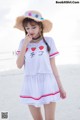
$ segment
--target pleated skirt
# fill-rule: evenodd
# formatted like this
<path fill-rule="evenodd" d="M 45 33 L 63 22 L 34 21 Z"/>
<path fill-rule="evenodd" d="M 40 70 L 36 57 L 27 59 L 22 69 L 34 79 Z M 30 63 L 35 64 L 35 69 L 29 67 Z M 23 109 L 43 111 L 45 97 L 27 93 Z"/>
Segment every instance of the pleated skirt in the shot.
<path fill-rule="evenodd" d="M 22 103 L 30 105 L 34 105 L 36 107 L 40 107 L 41 105 L 48 104 L 51 102 L 56 102 L 60 100 L 60 94 L 58 86 L 54 76 L 52 73 L 38 73 L 40 74 L 32 75 L 26 75 L 24 78 L 21 90 L 20 96 L 20 100 Z"/>

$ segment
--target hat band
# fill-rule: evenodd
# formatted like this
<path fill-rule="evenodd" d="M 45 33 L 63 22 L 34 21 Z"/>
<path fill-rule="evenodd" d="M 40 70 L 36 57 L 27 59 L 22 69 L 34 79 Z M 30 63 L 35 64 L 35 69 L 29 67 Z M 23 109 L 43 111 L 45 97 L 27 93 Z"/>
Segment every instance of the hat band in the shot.
<path fill-rule="evenodd" d="M 30 12 L 26 12 L 25 15 L 25 17 L 31 17 L 36 18 L 40 20 L 44 20 L 44 17 L 43 19 L 41 15 Z"/>

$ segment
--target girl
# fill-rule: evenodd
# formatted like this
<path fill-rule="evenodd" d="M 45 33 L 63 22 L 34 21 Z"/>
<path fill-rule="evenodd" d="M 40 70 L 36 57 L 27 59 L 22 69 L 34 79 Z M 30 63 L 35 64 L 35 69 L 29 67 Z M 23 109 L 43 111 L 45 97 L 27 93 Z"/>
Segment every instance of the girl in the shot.
<path fill-rule="evenodd" d="M 48 20 L 44 19 L 39 12 L 31 10 L 26 12 L 25 15 L 17 17 L 15 27 L 25 32 L 25 38 L 21 40 L 19 47 L 17 52 L 18 56 L 16 63 L 18 68 L 22 68 L 23 64 L 24 66 L 24 79 L 21 93 L 20 98 L 23 103 L 28 104 L 29 108 L 34 120 L 43 120 L 41 112 L 40 107 L 42 104 L 44 106 L 45 116 L 45 120 L 54 120 L 55 118 L 55 111 L 56 103 L 61 97 L 62 99 L 66 98 L 66 94 L 60 81 L 59 75 L 56 67 L 55 60 L 55 56 L 59 53 L 56 48 L 54 41 L 51 37 L 45 37 L 44 38 L 43 33 L 48 32 L 50 31 L 52 27 L 52 23 Z"/>

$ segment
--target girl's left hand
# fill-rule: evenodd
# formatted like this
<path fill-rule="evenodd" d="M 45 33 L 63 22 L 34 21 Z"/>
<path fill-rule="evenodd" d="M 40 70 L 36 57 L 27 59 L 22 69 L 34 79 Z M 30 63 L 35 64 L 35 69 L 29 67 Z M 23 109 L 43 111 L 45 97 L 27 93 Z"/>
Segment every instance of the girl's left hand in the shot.
<path fill-rule="evenodd" d="M 60 97 L 63 99 L 67 98 L 66 97 L 66 91 L 65 93 L 64 89 L 60 89 Z"/>

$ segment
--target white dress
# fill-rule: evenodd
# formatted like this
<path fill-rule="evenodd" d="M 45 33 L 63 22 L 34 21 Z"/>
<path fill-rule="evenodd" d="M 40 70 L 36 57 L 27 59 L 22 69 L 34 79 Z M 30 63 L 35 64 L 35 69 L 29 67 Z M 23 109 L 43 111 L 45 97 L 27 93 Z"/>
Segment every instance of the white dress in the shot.
<path fill-rule="evenodd" d="M 60 98 L 60 94 L 59 90 L 55 77 L 54 77 L 50 63 L 50 58 L 54 57 L 55 56 L 59 53 L 56 48 L 54 41 L 51 37 L 45 37 L 45 39 L 49 45 L 51 49 L 50 52 L 51 53 L 48 53 L 46 44 L 44 43 L 43 38 L 40 42 L 36 43 L 29 43 L 27 47 L 26 48 L 25 56 L 24 67 L 24 78 L 22 87 L 20 97 L 21 102 L 29 105 L 33 105 L 37 107 L 39 107 L 44 104 L 47 104 L 51 102 L 57 102 Z M 25 39 L 21 40 L 17 53 L 18 55 L 21 50 L 23 43 L 24 40 Z"/>

